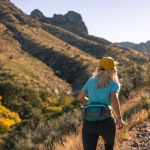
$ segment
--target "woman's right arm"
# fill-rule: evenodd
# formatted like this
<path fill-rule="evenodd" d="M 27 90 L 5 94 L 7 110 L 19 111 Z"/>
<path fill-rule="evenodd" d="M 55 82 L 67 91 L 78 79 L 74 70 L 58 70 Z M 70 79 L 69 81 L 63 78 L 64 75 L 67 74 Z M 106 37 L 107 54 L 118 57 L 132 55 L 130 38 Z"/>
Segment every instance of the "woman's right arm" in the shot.
<path fill-rule="evenodd" d="M 86 97 L 87 93 L 86 93 L 81 90 L 78 95 L 77 98 L 77 100 L 84 103 L 88 103 L 88 98 Z"/>
<path fill-rule="evenodd" d="M 121 117 L 120 106 L 119 100 L 118 97 L 118 92 L 114 91 L 112 91 L 111 94 L 111 100 L 112 106 L 117 116 L 118 120 L 118 129 L 122 129 L 124 124 L 124 123 Z"/>

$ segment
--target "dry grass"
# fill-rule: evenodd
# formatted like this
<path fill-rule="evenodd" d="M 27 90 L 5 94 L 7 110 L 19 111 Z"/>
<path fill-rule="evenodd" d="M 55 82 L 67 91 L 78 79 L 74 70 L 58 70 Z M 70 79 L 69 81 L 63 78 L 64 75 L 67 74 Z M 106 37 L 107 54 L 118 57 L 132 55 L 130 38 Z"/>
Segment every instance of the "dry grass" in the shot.
<path fill-rule="evenodd" d="M 78 135 L 73 134 L 69 134 L 71 135 L 64 137 L 65 138 L 63 140 L 68 143 L 64 145 L 64 146 L 59 143 L 56 143 L 55 146 L 56 147 L 55 150 L 61 150 L 59 149 L 64 150 L 81 150 L 82 144 L 81 140 L 82 142 L 82 138 L 81 134 L 76 134 Z"/>

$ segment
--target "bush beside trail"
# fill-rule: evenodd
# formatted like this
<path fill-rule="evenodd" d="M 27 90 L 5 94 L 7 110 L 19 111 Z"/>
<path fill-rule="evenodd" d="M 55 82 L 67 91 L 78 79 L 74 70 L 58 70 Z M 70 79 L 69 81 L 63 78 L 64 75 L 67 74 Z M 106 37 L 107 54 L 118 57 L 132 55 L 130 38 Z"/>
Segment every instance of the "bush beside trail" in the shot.
<path fill-rule="evenodd" d="M 12 148 L 20 150 L 21 148 L 29 149 L 37 147 L 41 143 L 45 143 L 52 147 L 52 143 L 59 138 L 64 135 L 71 131 L 75 131 L 79 125 L 82 117 L 82 111 L 78 108 L 80 105 L 73 96 L 66 95 L 58 96 L 43 90 L 37 91 L 31 88 L 24 87 L 18 83 L 10 81 L 6 81 L 4 82 L 0 82 L 0 90 L 2 97 L 0 108 L 0 112 L 2 112 L 3 118 L 1 122 L 0 120 L 1 125 L 0 132 L 0 149 L 8 149 Z M 7 115 L 7 117 L 4 121 L 4 115 Z M 13 111 L 15 112 L 10 112 L 9 109 Z M 16 121 L 18 124 L 14 125 Z M 7 123 L 7 129 L 6 126 L 6 121 Z M 48 141 L 47 143 L 47 139 L 49 139 Z"/>

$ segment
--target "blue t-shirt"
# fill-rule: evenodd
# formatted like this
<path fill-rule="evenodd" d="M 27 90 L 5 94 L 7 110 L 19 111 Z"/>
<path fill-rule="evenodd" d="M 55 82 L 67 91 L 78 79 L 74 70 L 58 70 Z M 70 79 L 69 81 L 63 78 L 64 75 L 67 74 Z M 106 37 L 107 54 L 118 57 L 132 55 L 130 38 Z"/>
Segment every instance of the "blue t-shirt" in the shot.
<path fill-rule="evenodd" d="M 88 104 L 92 102 L 99 102 L 103 104 L 110 105 L 112 106 L 111 101 L 111 92 L 113 91 L 117 91 L 119 94 L 120 88 L 120 84 L 116 82 L 112 81 L 112 82 L 108 84 L 108 86 L 102 88 L 100 87 L 96 88 L 96 86 L 99 80 L 99 77 L 93 77 L 95 78 L 90 78 L 86 83 L 82 89 L 82 91 L 88 94 L 89 99 Z"/>

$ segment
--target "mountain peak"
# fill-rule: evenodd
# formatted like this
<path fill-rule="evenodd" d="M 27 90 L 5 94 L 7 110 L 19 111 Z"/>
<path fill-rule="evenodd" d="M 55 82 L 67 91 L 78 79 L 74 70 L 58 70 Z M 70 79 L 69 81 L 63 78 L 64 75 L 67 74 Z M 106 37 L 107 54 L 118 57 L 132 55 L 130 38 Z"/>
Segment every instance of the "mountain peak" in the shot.
<path fill-rule="evenodd" d="M 65 15 L 59 14 L 54 14 L 52 18 L 45 17 L 43 14 L 43 13 L 36 9 L 37 10 L 32 11 L 31 15 L 30 16 L 46 23 L 55 25 L 65 29 L 76 34 L 80 35 L 82 33 L 88 34 L 88 31 L 86 26 L 82 19 L 81 15 L 79 13 L 72 11 L 68 11 Z"/>
<path fill-rule="evenodd" d="M 30 16 L 33 18 L 37 19 L 38 20 L 44 19 L 45 17 L 43 13 L 38 9 L 36 9 L 32 11 Z"/>
<path fill-rule="evenodd" d="M 69 11 L 67 12 L 69 13 L 65 14 L 65 18 L 69 21 L 74 23 L 78 23 L 82 22 L 82 18 L 80 14 L 73 11 Z"/>

